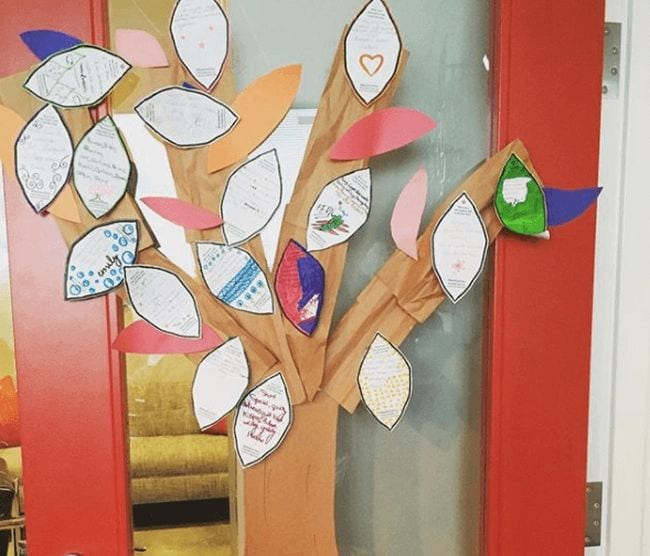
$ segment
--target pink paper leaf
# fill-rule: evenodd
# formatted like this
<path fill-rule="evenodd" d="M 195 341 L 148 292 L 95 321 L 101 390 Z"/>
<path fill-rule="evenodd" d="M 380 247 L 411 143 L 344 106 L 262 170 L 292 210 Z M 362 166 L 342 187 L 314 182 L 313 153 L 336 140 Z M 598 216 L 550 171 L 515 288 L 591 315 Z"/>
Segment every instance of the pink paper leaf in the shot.
<path fill-rule="evenodd" d="M 148 68 L 169 67 L 169 62 L 166 55 L 158 40 L 152 35 L 145 31 L 137 29 L 117 29 L 115 32 L 115 51 L 122 57 L 135 67 Z"/>
<path fill-rule="evenodd" d="M 221 345 L 223 341 L 216 332 L 206 325 L 202 324 L 202 337 L 198 339 L 190 339 L 162 332 L 143 320 L 137 320 L 121 331 L 111 347 L 116 350 L 128 353 L 151 354 L 183 354 L 209 351 Z"/>
<path fill-rule="evenodd" d="M 144 197 L 139 200 L 153 211 L 167 220 L 187 229 L 196 230 L 205 230 L 215 228 L 222 225 L 223 221 L 219 215 L 213 212 L 198 206 L 177 199 L 172 197 Z"/>
<path fill-rule="evenodd" d="M 402 191 L 395 205 L 391 220 L 391 233 L 397 247 L 414 260 L 418 260 L 417 245 L 417 239 L 422 216 L 425 206 L 427 194 L 428 176 L 425 168 L 421 167 L 405 186 Z"/>
<path fill-rule="evenodd" d="M 330 151 L 330 159 L 335 160 L 356 160 L 365 159 L 392 151 L 407 145 L 425 135 L 436 127 L 436 122 L 427 115 L 414 109 L 392 107 L 377 111 L 357 121 L 339 138 Z"/>

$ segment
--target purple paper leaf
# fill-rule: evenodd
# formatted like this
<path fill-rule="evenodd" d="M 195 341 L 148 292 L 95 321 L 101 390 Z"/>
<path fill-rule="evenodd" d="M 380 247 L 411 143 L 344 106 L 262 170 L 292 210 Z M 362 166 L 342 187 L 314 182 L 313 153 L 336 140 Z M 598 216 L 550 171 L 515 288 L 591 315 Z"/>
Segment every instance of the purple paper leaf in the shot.
<path fill-rule="evenodd" d="M 194 86 L 190 83 L 186 81 L 185 80 L 182 84 L 182 87 L 192 90 L 197 90 L 197 87 Z"/>
<path fill-rule="evenodd" d="M 546 197 L 548 226 L 558 226 L 569 222 L 575 219 L 584 213 L 597 199 L 602 190 L 602 187 L 595 187 L 573 190 L 567 190 L 545 187 L 543 189 Z"/>
<path fill-rule="evenodd" d="M 45 29 L 37 30 L 26 31 L 20 34 L 21 39 L 34 55 L 41 60 L 43 60 L 56 53 L 73 47 L 83 43 L 80 39 L 62 32 Z"/>

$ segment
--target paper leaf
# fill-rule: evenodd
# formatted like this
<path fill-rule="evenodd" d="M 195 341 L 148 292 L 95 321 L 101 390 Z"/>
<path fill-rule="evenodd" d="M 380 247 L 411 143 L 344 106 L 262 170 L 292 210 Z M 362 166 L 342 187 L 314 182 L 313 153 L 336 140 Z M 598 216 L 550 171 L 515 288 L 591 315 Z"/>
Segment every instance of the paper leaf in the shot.
<path fill-rule="evenodd" d="M 0 142 L 0 159 L 5 171 L 10 174 L 14 173 L 15 165 L 15 144 L 20 134 L 26 123 L 24 119 L 11 109 L 5 106 L 0 105 Z"/>
<path fill-rule="evenodd" d="M 275 282 L 275 291 L 283 312 L 287 319 L 303 334 L 311 336 L 317 327 L 324 298 L 325 274 L 321 263 L 296 242 L 290 239 L 278 267 Z"/>
<path fill-rule="evenodd" d="M 133 308 L 138 315 L 163 332 L 183 337 L 196 338 L 200 337 L 201 329 L 201 320 L 196 301 L 193 295 L 177 275 L 168 270 L 151 266 L 139 265 L 125 267 L 125 285 Z"/>
<path fill-rule="evenodd" d="M 196 244 L 200 270 L 204 280 L 212 294 L 224 303 L 236 309 L 259 314 L 270 314 L 274 312 L 273 299 L 266 276 L 258 264 L 247 252 L 242 249 L 214 243 L 201 242 Z"/>
<path fill-rule="evenodd" d="M 143 197 L 139 200 L 162 217 L 178 225 L 191 230 L 206 230 L 218 227 L 222 224 L 222 220 L 220 216 L 213 212 L 193 204 L 170 197 Z"/>
<path fill-rule="evenodd" d="M 155 328 L 143 320 L 137 320 L 121 331 L 111 347 L 121 352 L 157 355 L 172 354 L 185 354 L 209 351 L 222 344 L 223 340 L 208 326 L 203 323 L 200 339 L 191 339 L 165 333 Z"/>
<path fill-rule="evenodd" d="M 516 155 L 512 154 L 506 163 L 499 179 L 494 199 L 494 204 L 497 215 L 504 226 L 509 230 L 519 234 L 532 236 L 544 232 L 547 226 L 547 213 L 544 192 L 535 178 L 525 165 Z"/>
<path fill-rule="evenodd" d="M 218 2 L 214 0 L 178 0 L 173 11 L 170 28 L 173 43 L 177 54 L 182 63 L 195 80 L 207 90 L 212 89 L 218 80 L 222 72 L 228 52 L 229 34 L 229 26 L 227 18 Z"/>
<path fill-rule="evenodd" d="M 234 435 L 237 454 L 242 467 L 246 468 L 262 461 L 278 448 L 286 436 L 292 423 L 293 413 L 286 384 L 282 375 L 278 372 L 257 385 L 245 396 L 238 406 L 234 422 Z"/>
<path fill-rule="evenodd" d="M 234 171 L 227 181 L 221 204 L 221 212 L 223 220 L 223 233 L 225 241 L 230 245 L 236 245 L 246 242 L 259 233 L 269 221 L 279 207 L 282 197 L 282 181 L 277 153 L 274 148 L 248 161 Z"/>
<path fill-rule="evenodd" d="M 208 432 L 224 417 L 235 408 L 242 397 L 248 385 L 249 379 L 249 369 L 243 346 L 239 338 L 232 338 L 207 355 L 198 365 L 194 379 L 192 389 L 193 408 L 196 419 L 202 432 Z"/>
<path fill-rule="evenodd" d="M 72 245 L 69 252 L 66 267 L 65 290 L 65 299 L 69 300 L 82 299 L 100 296 L 120 286 L 124 279 L 124 267 L 134 262 L 137 256 L 138 238 L 138 232 L 137 221 L 126 221 L 113 222 L 92 228 Z"/>
<path fill-rule="evenodd" d="M 427 169 L 421 167 L 404 187 L 394 207 L 391 220 L 391 234 L 397 247 L 414 260 L 418 260 L 417 241 L 420 225 L 426 202 L 428 181 Z"/>
<path fill-rule="evenodd" d="M 169 62 L 165 53 L 158 40 L 151 34 L 143 30 L 122 28 L 115 30 L 115 52 L 135 67 L 148 68 L 159 68 L 169 66 Z"/>
<path fill-rule="evenodd" d="M 341 136 L 330 151 L 330 159 L 335 160 L 360 160 L 380 155 L 405 146 L 415 141 L 428 133 L 436 127 L 436 122 L 427 115 L 414 109 L 390 107 L 375 112 L 358 120 Z"/>
<path fill-rule="evenodd" d="M 340 177 L 326 185 L 312 207 L 309 216 L 307 238 L 307 251 L 314 251 L 323 250 L 346 241 L 367 222 L 371 201 L 371 175 L 370 170 L 366 168 Z"/>
<path fill-rule="evenodd" d="M 49 102 L 63 108 L 94 106 L 102 101 L 115 85 L 131 67 L 125 60 L 112 53 L 97 47 L 82 44 L 50 56 L 32 72 L 23 87 L 45 102 Z"/>
<path fill-rule="evenodd" d="M 372 0 L 365 6 L 352 23 L 345 38 L 345 67 L 348 78 L 356 94 L 365 105 L 370 105 L 382 95 L 396 74 L 402 47 L 400 36 L 392 16 L 382 0 Z"/>
<path fill-rule="evenodd" d="M 74 195 L 70 184 L 66 184 L 61 190 L 51 205 L 47 209 L 48 213 L 63 220 L 79 224 L 82 222 Z"/>
<path fill-rule="evenodd" d="M 362 399 L 367 408 L 379 423 L 389 430 L 393 430 L 401 419 L 411 398 L 412 390 L 412 369 L 405 356 L 381 334 L 377 332 L 363 359 L 358 376 L 358 383 Z"/>
<path fill-rule="evenodd" d="M 197 88 L 190 83 L 188 82 L 183 82 L 182 85 L 183 88 L 186 88 L 192 90 L 196 90 Z"/>
<path fill-rule="evenodd" d="M 241 118 L 239 125 L 224 139 L 210 146 L 208 153 L 208 172 L 212 173 L 232 165 L 243 159 L 263 142 L 283 120 L 293 103 L 300 84 L 302 69 L 301 65 L 291 65 L 276 69 L 253 82 L 236 97 L 232 104 L 232 108 Z"/>
<path fill-rule="evenodd" d="M 18 395 L 11 375 L 5 375 L 0 380 L 0 445 L 3 448 L 15 447 L 20 446 L 20 428 L 19 424 Z"/>
<path fill-rule="evenodd" d="M 105 116 L 94 125 L 82 138 L 75 149 L 73 163 L 73 181 L 76 189 L 84 205 L 95 218 L 99 218 L 107 214 L 116 206 L 126 193 L 131 171 L 131 165 L 125 145 L 113 120 L 110 116 Z"/>
<path fill-rule="evenodd" d="M 27 31 L 20 34 L 21 39 L 33 54 L 40 60 L 44 60 L 55 53 L 72 48 L 82 43 L 80 39 L 60 31 L 44 29 Z"/>
<path fill-rule="evenodd" d="M 49 206 L 68 180 L 70 172 L 73 149 L 72 139 L 69 132 L 57 110 L 52 105 L 46 105 L 28 122 L 21 132 L 16 142 L 15 149 L 16 174 L 24 194 L 31 206 L 36 212 L 40 212 Z"/>
<path fill-rule="evenodd" d="M 456 303 L 466 294 L 477 279 L 483 268 L 485 263 L 489 241 L 486 229 L 479 212 L 469 196 L 463 192 L 450 206 L 441 218 L 434 229 L 432 237 L 432 252 L 433 268 L 443 289 L 452 302 Z"/>
<path fill-rule="evenodd" d="M 602 187 L 596 187 L 573 190 L 566 190 L 546 187 L 543 189 L 545 197 L 548 213 L 548 226 L 558 226 L 569 222 L 579 217 L 595 202 L 602 191 Z"/>
<path fill-rule="evenodd" d="M 183 87 L 168 87 L 159 90 L 146 98 L 134 107 L 135 111 L 152 130 L 166 141 L 176 146 L 186 148 L 206 145 L 227 134 L 237 123 L 239 118 L 236 113 L 227 106 L 210 96 L 197 90 L 188 89 Z"/>

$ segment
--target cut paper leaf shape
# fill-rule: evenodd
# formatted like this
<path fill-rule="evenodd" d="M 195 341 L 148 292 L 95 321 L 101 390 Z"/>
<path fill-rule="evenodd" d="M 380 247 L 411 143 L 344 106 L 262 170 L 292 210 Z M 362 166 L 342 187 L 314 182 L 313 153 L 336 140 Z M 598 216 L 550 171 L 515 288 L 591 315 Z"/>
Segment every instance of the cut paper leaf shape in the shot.
<path fill-rule="evenodd" d="M 102 100 L 131 67 L 126 61 L 114 54 L 97 47 L 83 44 L 55 54 L 44 61 L 30 74 L 23 86 L 38 98 L 64 108 L 94 106 Z"/>
<path fill-rule="evenodd" d="M 223 233 L 225 241 L 230 245 L 235 245 L 243 243 L 249 240 L 260 232 L 270 220 L 278 208 L 282 198 L 282 182 L 278 157 L 276 150 L 272 149 L 248 161 L 234 171 L 229 178 L 222 198 L 221 211 L 223 222 Z"/>
<path fill-rule="evenodd" d="M 72 186 L 67 183 L 62 189 L 51 205 L 47 209 L 48 213 L 63 220 L 79 224 L 82 222 L 74 195 L 72 191 Z"/>
<path fill-rule="evenodd" d="M 266 276 L 256 261 L 243 249 L 215 243 L 201 242 L 196 244 L 200 270 L 206 284 L 214 296 L 224 303 L 236 309 L 259 314 L 270 314 L 274 312 L 272 294 Z"/>
<path fill-rule="evenodd" d="M 289 65 L 275 70 L 259 78 L 243 90 L 232 103 L 231 107 L 240 116 L 241 120 L 237 127 L 226 137 L 210 146 L 208 153 L 208 172 L 212 173 L 227 167 L 245 158 L 263 142 L 276 128 L 284 118 L 294 102 L 301 80 L 302 67 L 298 65 Z"/>
<path fill-rule="evenodd" d="M 16 175 L 26 198 L 35 211 L 40 212 L 49 206 L 68 180 L 70 172 L 73 153 L 73 143 L 69 132 L 57 110 L 52 105 L 46 105 L 28 122 L 19 135 L 15 145 Z"/>
<path fill-rule="evenodd" d="M 497 215 L 504 227 L 511 231 L 519 234 L 533 236 L 545 232 L 547 225 L 547 212 L 544 192 L 536 179 L 521 160 L 513 153 L 506 163 L 499 179 L 494 199 L 494 204 Z"/>
<path fill-rule="evenodd" d="M 133 263 L 137 257 L 138 237 L 137 221 L 117 221 L 93 228 L 75 242 L 70 249 L 66 267 L 65 290 L 65 299 L 69 300 L 89 298 L 102 295 L 120 286 L 124 279 L 124 267 Z"/>
<path fill-rule="evenodd" d="M 454 304 L 458 302 L 469 290 L 478 278 L 485 264 L 489 242 L 487 231 L 479 212 L 469 196 L 463 192 L 450 206 L 438 222 L 433 232 L 432 241 L 432 258 L 434 271 L 444 291 Z"/>
<path fill-rule="evenodd" d="M 45 29 L 35 30 L 26 31 L 20 34 L 21 39 L 33 54 L 40 60 L 44 60 L 55 53 L 72 48 L 82 43 L 80 39 L 60 31 Z"/>
<path fill-rule="evenodd" d="M 125 195 L 131 172 L 131 165 L 125 145 L 113 120 L 110 116 L 105 116 L 94 125 L 82 138 L 75 149 L 73 163 L 73 181 L 76 189 L 84 205 L 95 218 L 99 218 L 110 212 Z"/>
<path fill-rule="evenodd" d="M 358 120 L 341 136 L 330 151 L 330 159 L 335 160 L 360 160 L 383 154 L 403 147 L 422 137 L 434 129 L 437 125 L 435 121 L 427 115 L 415 109 L 394 107 L 389 107 L 375 112 Z"/>
<path fill-rule="evenodd" d="M 222 220 L 220 216 L 213 212 L 203 208 L 181 200 L 171 197 L 143 197 L 139 200 L 156 213 L 171 222 L 190 230 L 206 230 L 218 227 L 222 224 Z"/>
<path fill-rule="evenodd" d="M 238 122 L 238 115 L 227 106 L 210 96 L 197 90 L 188 89 L 183 87 L 168 87 L 159 90 L 141 101 L 134 109 L 147 125 L 158 135 L 168 142 L 176 146 L 186 148 L 206 145 L 228 133 Z"/>
<path fill-rule="evenodd" d="M 573 190 L 567 190 L 545 187 L 544 191 L 548 213 L 548 226 L 558 226 L 569 222 L 577 218 L 585 212 L 595 202 L 602 191 L 602 187 L 595 187 Z"/>
<path fill-rule="evenodd" d="M 195 80 L 207 90 L 211 90 L 218 80 L 222 72 L 228 52 L 229 34 L 229 27 L 227 18 L 217 0 L 178 0 L 174 9 L 171 21 L 170 28 L 173 43 L 177 54 L 182 63 Z"/>
<path fill-rule="evenodd" d="M 381 333 L 377 333 L 374 338 L 364 357 L 359 370 L 358 383 L 362 399 L 367 408 L 379 423 L 389 430 L 393 430 L 404 415 L 412 394 L 412 370 L 409 363 L 402 353 L 385 338 Z"/>
<path fill-rule="evenodd" d="M 163 332 L 183 337 L 196 338 L 200 337 L 201 329 L 201 320 L 196 301 L 193 295 L 177 275 L 165 269 L 142 265 L 134 265 L 125 267 L 125 285 L 133 308 L 138 315 Z"/>
<path fill-rule="evenodd" d="M 396 246 L 414 260 L 418 260 L 417 241 L 420 225 L 426 202 L 427 195 L 428 177 L 426 169 L 422 166 L 405 186 L 400 194 L 394 207 L 391 220 L 391 234 Z"/>
<path fill-rule="evenodd" d="M 136 29 L 126 29 L 122 28 L 115 31 L 115 49 L 116 53 L 129 62 L 132 66 L 144 68 L 154 68 L 167 67 L 169 62 L 165 53 L 158 40 L 152 35 L 144 30 Z"/>
<path fill-rule="evenodd" d="M 284 315 L 301 333 L 311 336 L 317 327 L 324 298 L 325 272 L 319 261 L 310 254 L 297 242 L 290 240 L 284 252 L 278 267 L 275 282 L 275 290 Z"/>
<path fill-rule="evenodd" d="M 367 221 L 371 203 L 371 175 L 370 170 L 366 168 L 342 176 L 331 182 L 324 188 L 312 207 L 309 216 L 307 236 L 307 251 L 314 251 L 323 250 L 346 241 Z"/>
<path fill-rule="evenodd" d="M 292 423 L 293 417 L 292 409 L 286 384 L 282 374 L 278 372 L 257 385 L 247 394 L 237 407 L 234 423 L 235 448 L 242 467 L 246 468 L 262 461 L 278 448 L 286 436 Z"/>
<path fill-rule="evenodd" d="M 0 134 L 0 160 L 5 170 L 11 175 L 15 167 L 15 145 L 18 138 L 26 123 L 24 119 L 11 109 L 5 106 L 0 104 L 0 130 L 3 130 Z"/>
<path fill-rule="evenodd" d="M 143 320 L 137 320 L 121 331 L 111 347 L 121 352 L 156 355 L 175 354 L 189 354 L 209 351 L 222 344 L 223 340 L 208 325 L 202 324 L 201 338 L 197 339 L 186 338 L 162 332 Z"/>
<path fill-rule="evenodd" d="M 352 23 L 345 38 L 345 67 L 348 78 L 356 94 L 365 105 L 370 105 L 382 95 L 396 74 L 402 47 L 400 36 L 394 21 L 387 7 L 382 0 L 372 0 L 365 6 Z"/>
<path fill-rule="evenodd" d="M 192 389 L 193 408 L 196 419 L 202 432 L 210 433 L 223 418 L 234 409 L 242 397 L 248 385 L 249 379 L 249 368 L 242 343 L 239 338 L 232 338 L 207 355 L 198 365 L 194 379 Z"/>

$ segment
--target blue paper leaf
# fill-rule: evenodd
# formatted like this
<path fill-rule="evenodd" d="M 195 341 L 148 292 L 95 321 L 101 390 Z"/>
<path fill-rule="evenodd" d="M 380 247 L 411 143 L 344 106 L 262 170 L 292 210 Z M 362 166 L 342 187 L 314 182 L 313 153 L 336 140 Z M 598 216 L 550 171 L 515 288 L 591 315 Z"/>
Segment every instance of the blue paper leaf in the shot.
<path fill-rule="evenodd" d="M 182 87 L 192 90 L 197 90 L 197 87 L 193 86 L 193 85 L 186 81 L 182 83 Z"/>
<path fill-rule="evenodd" d="M 20 34 L 21 39 L 35 56 L 41 60 L 43 60 L 60 51 L 68 49 L 82 43 L 80 39 L 59 31 L 43 29 L 39 30 L 26 31 Z"/>
<path fill-rule="evenodd" d="M 573 190 L 566 190 L 544 187 L 544 192 L 546 197 L 548 226 L 558 226 L 569 222 L 575 219 L 584 213 L 597 199 L 602 190 L 602 187 L 595 187 Z"/>

